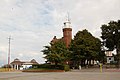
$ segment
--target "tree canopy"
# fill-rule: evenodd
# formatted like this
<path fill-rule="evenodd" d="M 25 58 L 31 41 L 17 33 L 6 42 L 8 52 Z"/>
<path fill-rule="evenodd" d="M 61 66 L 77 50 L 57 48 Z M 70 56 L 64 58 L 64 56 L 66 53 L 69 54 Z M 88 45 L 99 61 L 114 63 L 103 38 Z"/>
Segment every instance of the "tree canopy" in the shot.
<path fill-rule="evenodd" d="M 55 63 L 57 66 L 58 62 L 60 64 L 67 62 L 65 61 L 70 61 L 71 64 L 72 62 L 74 66 L 74 63 L 76 67 L 77 66 L 81 64 L 81 65 L 85 66 L 86 62 L 85 64 L 86 60 L 88 65 L 91 64 L 91 61 L 98 60 L 100 61 L 101 60 L 101 56 L 102 57 L 105 55 L 101 55 L 101 42 L 98 38 L 94 37 L 90 32 L 89 33 L 86 29 L 82 31 L 78 31 L 74 37 L 74 39 L 72 40 L 70 45 L 68 49 L 65 45 L 65 44 L 61 38 L 61 40 L 57 40 L 57 41 L 53 43 L 55 44 L 50 44 L 50 46 L 45 46 L 45 49 L 43 50 L 42 51 L 45 56 L 45 58 L 46 58 L 48 62 L 53 63 Z"/>
<path fill-rule="evenodd" d="M 116 48 L 119 49 L 120 47 L 120 20 L 116 21 L 111 21 L 107 24 L 102 25 L 101 30 L 102 30 L 101 34 L 102 34 L 101 38 L 102 38 L 104 42 L 104 47 L 105 45 L 108 49 L 109 47 L 109 50 L 112 50 Z"/>
<path fill-rule="evenodd" d="M 111 21 L 107 24 L 102 25 L 101 30 L 102 30 L 101 34 L 102 34 L 101 38 L 103 39 L 103 45 L 109 49 L 107 50 L 111 50 L 111 51 L 115 49 L 117 50 L 118 63 L 120 66 L 120 20 L 116 21 Z"/>
<path fill-rule="evenodd" d="M 56 64 L 56 66 L 59 62 L 60 64 L 65 62 L 68 58 L 68 53 L 69 51 L 66 47 L 63 41 L 62 40 L 55 42 L 56 43 L 49 45 L 51 46 L 45 46 L 45 49 L 41 51 L 44 53 L 45 56 L 46 54 L 45 59 L 47 59 L 48 62 L 51 62 Z"/>
<path fill-rule="evenodd" d="M 78 31 L 76 35 L 75 34 L 74 38 L 71 43 L 70 50 L 72 51 L 71 55 L 71 59 L 74 61 L 78 61 L 76 63 L 79 64 L 80 62 L 79 61 L 81 61 L 81 64 L 85 64 L 86 59 L 87 61 L 96 60 L 101 50 L 101 43 L 99 39 L 94 37 L 94 35 L 93 37 L 91 33 L 89 33 L 86 29 L 82 31 Z"/>

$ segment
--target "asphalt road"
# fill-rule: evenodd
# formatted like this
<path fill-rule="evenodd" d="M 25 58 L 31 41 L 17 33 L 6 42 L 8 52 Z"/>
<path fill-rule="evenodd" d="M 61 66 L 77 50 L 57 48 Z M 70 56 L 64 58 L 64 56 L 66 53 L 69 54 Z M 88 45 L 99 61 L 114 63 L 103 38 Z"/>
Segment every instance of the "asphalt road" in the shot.
<path fill-rule="evenodd" d="M 0 72 L 0 80 L 120 80 L 120 72 L 102 72 L 96 71 L 97 72 L 92 71 L 94 72 L 88 71 L 90 72 L 84 71 L 86 72 L 82 71 L 83 72 L 76 70 L 78 71 L 64 72 L 54 72 L 40 73 L 32 73 L 18 72 Z"/>

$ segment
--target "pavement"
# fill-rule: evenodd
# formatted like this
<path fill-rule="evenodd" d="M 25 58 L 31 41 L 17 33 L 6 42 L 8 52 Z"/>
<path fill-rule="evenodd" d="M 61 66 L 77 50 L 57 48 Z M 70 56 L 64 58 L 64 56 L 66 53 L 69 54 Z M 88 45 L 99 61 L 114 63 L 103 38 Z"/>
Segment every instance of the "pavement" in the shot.
<path fill-rule="evenodd" d="M 114 69 L 103 70 L 103 72 L 99 72 L 101 71 L 98 69 L 84 69 L 80 70 L 74 70 L 67 72 L 50 72 L 34 73 L 28 73 L 19 71 L 9 72 L 0 72 L 0 80 L 120 80 L 120 70 Z"/>

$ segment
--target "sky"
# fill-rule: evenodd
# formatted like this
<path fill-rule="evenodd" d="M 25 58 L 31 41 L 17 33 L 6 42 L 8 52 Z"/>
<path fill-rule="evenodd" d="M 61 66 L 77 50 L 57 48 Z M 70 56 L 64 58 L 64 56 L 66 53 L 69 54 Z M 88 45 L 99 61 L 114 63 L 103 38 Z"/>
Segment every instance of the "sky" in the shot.
<path fill-rule="evenodd" d="M 116 21 L 120 19 L 120 9 L 119 11 L 120 5 L 120 0 L 0 0 L 0 66 L 7 64 L 8 54 L 8 37 L 10 36 L 12 37 L 11 42 L 11 61 L 12 61 L 16 58 L 20 59 L 22 61 L 29 61 L 33 59 L 34 59 L 41 64 L 45 61 L 43 53 L 40 51 L 44 49 L 43 45 L 44 46 L 49 45 L 49 43 L 55 35 L 57 38 L 61 38 L 63 36 L 62 33 L 63 24 L 66 18 L 68 11 L 69 13 L 70 19 L 72 27 L 73 38 L 75 34 L 80 30 L 87 29 L 94 36 L 98 38 L 100 38 L 101 34 L 101 28 L 100 30 L 101 25 L 106 24 L 112 20 Z"/>

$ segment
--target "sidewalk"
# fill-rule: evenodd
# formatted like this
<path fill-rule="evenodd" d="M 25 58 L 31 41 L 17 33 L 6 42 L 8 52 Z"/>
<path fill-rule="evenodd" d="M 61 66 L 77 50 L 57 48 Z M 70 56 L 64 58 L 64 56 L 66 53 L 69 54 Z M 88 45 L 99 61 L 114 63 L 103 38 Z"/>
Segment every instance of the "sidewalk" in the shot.
<path fill-rule="evenodd" d="M 75 72 L 101 72 L 99 68 L 84 68 L 80 70 L 78 69 L 74 69 L 73 71 L 73 69 L 70 71 Z M 112 69 L 108 68 L 110 69 L 103 68 L 102 71 L 103 72 L 120 72 L 120 69 L 114 69 L 110 68 Z"/>

